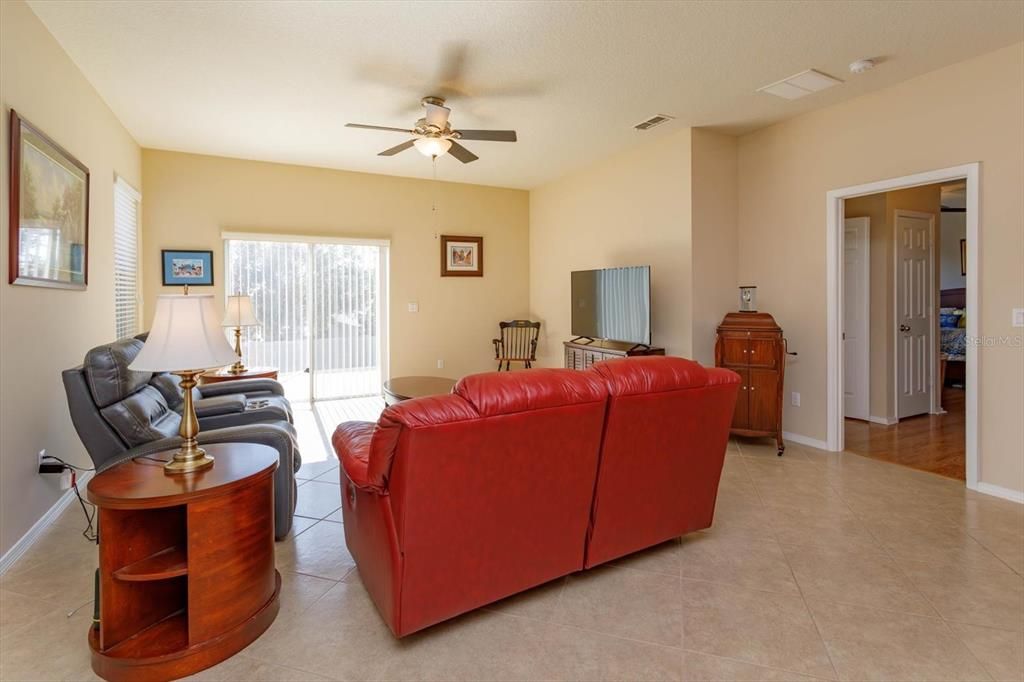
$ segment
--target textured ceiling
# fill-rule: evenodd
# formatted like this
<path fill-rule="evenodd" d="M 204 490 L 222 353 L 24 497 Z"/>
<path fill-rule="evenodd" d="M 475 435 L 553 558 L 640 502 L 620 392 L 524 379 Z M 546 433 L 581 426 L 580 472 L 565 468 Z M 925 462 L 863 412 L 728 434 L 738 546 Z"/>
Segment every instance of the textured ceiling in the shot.
<path fill-rule="evenodd" d="M 697 2 L 257 2 L 33 1 L 29 3 L 139 143 L 145 147 L 417 177 L 431 177 L 430 161 L 413 150 L 385 159 L 375 153 L 404 140 L 399 134 L 345 129 L 345 121 L 411 127 L 419 114 L 418 99 L 444 85 L 458 93 L 449 99 L 456 128 L 516 128 L 519 143 L 466 142 L 481 160 L 465 166 L 448 156 L 438 162 L 439 179 L 529 189 L 630 145 L 657 138 L 685 126 L 710 126 L 736 134 L 895 84 L 899 81 L 1024 39 L 1024 3 L 1013 1 Z M 846 84 L 792 102 L 753 92 L 756 88 L 811 67 L 845 80 Z M 443 84 L 442 62 L 462 49 L 466 58 L 459 79 Z M 677 119 L 643 134 L 631 126 L 659 112 Z M 849 74 L 847 64 L 860 57 L 880 57 L 881 65 L 862 75 Z"/>

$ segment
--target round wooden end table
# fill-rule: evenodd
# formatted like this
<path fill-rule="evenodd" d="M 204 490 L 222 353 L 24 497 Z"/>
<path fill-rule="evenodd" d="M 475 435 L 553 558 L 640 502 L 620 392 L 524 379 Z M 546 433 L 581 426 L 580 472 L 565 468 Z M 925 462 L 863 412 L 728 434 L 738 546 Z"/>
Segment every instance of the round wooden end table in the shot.
<path fill-rule="evenodd" d="M 278 369 L 271 367 L 248 367 L 245 372 L 238 374 L 233 374 L 226 368 L 222 368 L 215 370 L 210 370 L 199 375 L 199 385 L 216 383 L 241 379 L 266 378 L 278 380 Z"/>
<path fill-rule="evenodd" d="M 125 461 L 95 476 L 88 484 L 88 497 L 99 509 L 99 622 L 88 631 L 94 672 L 108 681 L 178 679 L 214 665 L 244 648 L 269 627 L 278 613 L 281 578 L 274 564 L 273 474 L 279 464 L 276 450 L 264 445 L 229 443 L 202 446 L 214 459 L 213 466 L 191 474 L 166 475 L 162 464 L 172 455 L 171 451 Z"/>
<path fill-rule="evenodd" d="M 383 387 L 383 393 L 386 405 L 391 405 L 405 400 L 433 395 L 440 395 L 450 393 L 457 381 L 449 378 L 426 376 L 405 376 L 403 377 L 396 377 L 384 382 Z"/>

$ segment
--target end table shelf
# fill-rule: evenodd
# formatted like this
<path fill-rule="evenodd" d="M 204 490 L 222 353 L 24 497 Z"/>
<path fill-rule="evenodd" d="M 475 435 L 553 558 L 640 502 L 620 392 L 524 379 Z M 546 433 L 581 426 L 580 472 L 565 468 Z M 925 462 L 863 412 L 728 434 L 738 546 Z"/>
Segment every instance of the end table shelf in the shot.
<path fill-rule="evenodd" d="M 186 575 L 188 571 L 187 556 L 184 546 L 176 546 L 168 548 L 114 571 L 112 576 L 117 580 L 135 582 L 143 582 L 171 578 Z"/>
<path fill-rule="evenodd" d="M 160 455 L 123 462 L 95 476 L 88 485 L 88 497 L 98 507 L 100 535 L 99 626 L 89 630 L 93 671 L 107 680 L 167 680 L 186 676 L 222 661 L 251 643 L 273 622 L 279 608 L 280 576 L 274 566 L 273 475 L 278 465 L 277 453 L 265 445 L 227 443 L 203 446 L 215 458 L 214 466 L 196 473 L 176 476 L 164 474 Z"/>

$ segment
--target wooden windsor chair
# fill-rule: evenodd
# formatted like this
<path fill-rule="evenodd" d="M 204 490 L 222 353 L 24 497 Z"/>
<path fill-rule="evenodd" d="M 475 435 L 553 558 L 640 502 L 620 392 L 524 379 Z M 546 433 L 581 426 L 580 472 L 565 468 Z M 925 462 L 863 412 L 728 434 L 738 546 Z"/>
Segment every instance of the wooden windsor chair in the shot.
<path fill-rule="evenodd" d="M 491 340 L 495 348 L 495 358 L 498 362 L 498 371 L 502 370 L 503 363 L 505 370 L 510 370 L 511 362 L 522 362 L 527 369 L 532 367 L 532 363 L 536 361 L 536 353 L 541 323 L 527 320 L 499 321 L 499 338 Z"/>

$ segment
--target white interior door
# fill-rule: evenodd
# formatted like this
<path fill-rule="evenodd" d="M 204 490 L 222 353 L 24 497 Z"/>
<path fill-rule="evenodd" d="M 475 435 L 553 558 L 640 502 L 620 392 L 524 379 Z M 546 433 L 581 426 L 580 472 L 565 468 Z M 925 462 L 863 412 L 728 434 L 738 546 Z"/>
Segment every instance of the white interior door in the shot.
<path fill-rule="evenodd" d="M 932 298 L 934 286 L 933 265 L 934 233 L 934 215 L 898 210 L 894 214 L 895 254 L 895 305 L 896 351 L 895 355 L 897 415 L 899 419 L 929 412 L 931 407 L 933 324 Z"/>
<path fill-rule="evenodd" d="M 844 242 L 844 326 L 843 336 L 844 378 L 844 417 L 868 420 L 870 411 L 869 405 L 870 335 L 870 221 L 867 217 L 845 219 Z"/>

